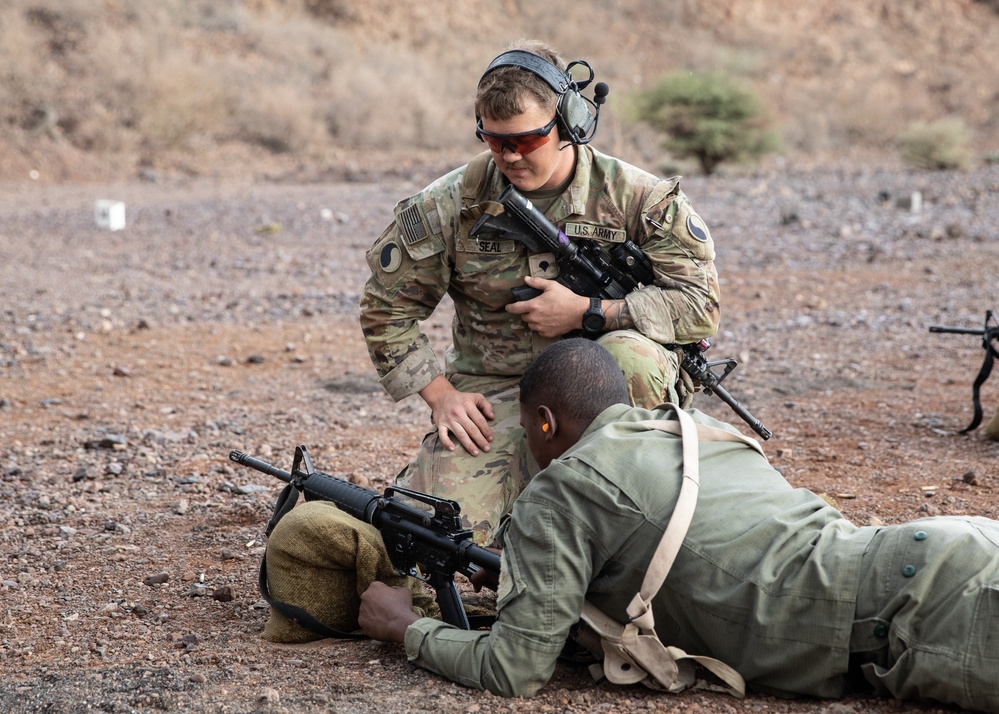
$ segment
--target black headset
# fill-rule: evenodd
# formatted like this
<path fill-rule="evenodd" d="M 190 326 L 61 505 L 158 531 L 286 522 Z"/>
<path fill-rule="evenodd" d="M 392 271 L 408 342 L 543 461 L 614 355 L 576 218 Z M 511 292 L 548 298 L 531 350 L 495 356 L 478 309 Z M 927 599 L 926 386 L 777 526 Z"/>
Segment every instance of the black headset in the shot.
<path fill-rule="evenodd" d="M 592 100 L 583 96 L 582 91 L 594 80 L 594 71 L 587 62 L 580 60 L 570 63 L 565 72 L 539 55 L 523 50 L 510 50 L 494 58 L 481 78 L 483 78 L 499 67 L 513 66 L 526 70 L 544 80 L 559 97 L 556 113 L 557 124 L 560 138 L 577 145 L 588 144 L 593 138 L 597 129 L 600 107 L 606 100 L 609 90 L 607 83 L 599 82 L 594 86 L 594 96 Z M 580 81 L 573 80 L 571 69 L 577 66 L 584 67 L 588 72 L 588 77 Z"/>

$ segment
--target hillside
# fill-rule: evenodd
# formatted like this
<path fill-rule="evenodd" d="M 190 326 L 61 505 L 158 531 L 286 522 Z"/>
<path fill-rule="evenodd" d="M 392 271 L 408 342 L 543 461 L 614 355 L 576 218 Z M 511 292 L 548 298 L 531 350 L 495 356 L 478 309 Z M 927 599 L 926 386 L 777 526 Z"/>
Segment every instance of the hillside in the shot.
<path fill-rule="evenodd" d="M 509 42 L 525 35 L 549 40 L 569 59 L 587 58 L 612 89 L 599 140 L 603 147 L 654 170 L 665 160 L 657 138 L 625 118 L 628 97 L 666 72 L 697 68 L 721 69 L 740 77 L 765 97 L 791 157 L 890 156 L 896 136 L 911 122 L 959 115 L 972 127 L 978 151 L 999 150 L 999 91 L 993 77 L 994 51 L 999 45 L 999 4 L 991 0 L 823 0 L 806 4 L 789 0 L 722 0 L 715 3 L 581 0 L 399 3 L 388 0 L 132 0 L 8 0 L 0 10 L 0 181 L 71 181 L 134 177 L 140 169 L 191 174 L 282 174 L 318 167 L 343 177 L 370 167 L 406 169 L 415 164 L 450 164 L 477 148 L 471 128 L 470 99 L 483 66 Z"/>

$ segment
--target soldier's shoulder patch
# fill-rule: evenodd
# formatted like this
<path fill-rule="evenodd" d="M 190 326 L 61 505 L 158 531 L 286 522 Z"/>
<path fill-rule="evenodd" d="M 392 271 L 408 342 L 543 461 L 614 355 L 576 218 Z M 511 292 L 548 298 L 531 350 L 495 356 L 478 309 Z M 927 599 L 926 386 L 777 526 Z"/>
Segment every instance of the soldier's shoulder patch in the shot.
<path fill-rule="evenodd" d="M 390 241 L 382 246 L 379 255 L 379 264 L 382 270 L 386 273 L 392 273 L 396 271 L 401 267 L 403 260 L 403 256 L 402 249 L 396 241 Z"/>
<path fill-rule="evenodd" d="M 436 203 L 433 199 L 421 194 L 398 203 L 395 209 L 395 226 L 400 247 L 413 259 L 418 261 L 429 257 L 445 249 L 445 243 L 440 231 L 442 226 Z"/>
<path fill-rule="evenodd" d="M 672 234 L 684 248 L 690 251 L 692 255 L 701 260 L 713 260 L 715 256 L 713 243 L 710 232 L 705 222 L 693 209 L 687 200 L 681 199 L 676 211 L 676 216 L 672 223 Z"/>
<path fill-rule="evenodd" d="M 398 214 L 398 219 L 404 239 L 408 245 L 412 246 L 428 238 L 430 234 L 425 215 L 418 202 L 415 202 L 400 210 Z"/>
<path fill-rule="evenodd" d="M 695 213 L 690 213 L 687 217 L 687 226 L 688 230 L 695 239 L 705 243 L 710 240 L 710 234 L 706 225 L 699 215 Z"/>

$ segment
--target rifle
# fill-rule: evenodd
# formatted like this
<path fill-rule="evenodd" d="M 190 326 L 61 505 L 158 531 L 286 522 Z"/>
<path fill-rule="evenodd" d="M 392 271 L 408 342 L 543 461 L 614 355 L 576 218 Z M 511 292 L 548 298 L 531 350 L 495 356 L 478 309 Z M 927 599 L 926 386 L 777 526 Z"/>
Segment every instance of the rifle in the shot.
<path fill-rule="evenodd" d="M 972 389 L 974 416 L 969 426 L 958 433 L 967 433 L 975 429 L 980 425 L 983 415 L 980 399 L 980 389 L 991 373 L 994 361 L 999 356 L 999 352 L 992 342 L 999 344 L 999 319 L 993 310 L 987 310 L 985 315 L 984 328 L 980 329 L 940 326 L 930 326 L 929 331 L 933 333 L 947 333 L 980 335 L 985 353 L 984 361 L 974 381 Z"/>
<path fill-rule="evenodd" d="M 306 500 L 330 501 L 347 514 L 373 525 L 381 534 L 392 564 L 401 573 L 425 580 L 434 590 L 443 621 L 463 629 L 470 629 L 470 623 L 459 596 L 454 580 L 455 571 L 469 577 L 481 568 L 498 575 L 500 568 L 500 555 L 471 543 L 472 531 L 461 527 L 460 507 L 457 502 L 398 487 L 388 487 L 383 494 L 315 470 L 305 446 L 297 446 L 291 472 L 285 471 L 237 450 L 231 450 L 229 460 L 278 478 L 288 484 L 281 496 L 266 531 L 269 535 L 281 517 L 296 504 L 299 492 L 304 493 Z M 262 595 L 274 606 L 267 592 L 265 570 L 262 565 L 260 583 Z M 407 504 L 406 499 L 422 506 Z"/>
<path fill-rule="evenodd" d="M 618 243 L 606 253 L 593 241 L 574 242 L 510 184 L 495 202 L 483 202 L 483 214 L 470 231 L 473 236 L 488 231 L 494 231 L 523 244 L 532 252 L 552 252 L 559 269 L 557 280 L 578 295 L 613 300 L 621 299 L 640 286 L 649 286 L 654 283 L 655 275 L 651 260 L 631 239 Z M 701 383 L 704 393 L 717 395 L 765 441 L 773 434 L 721 385 L 722 380 L 739 365 L 733 358 L 708 363 L 703 353 L 712 345 L 708 339 L 702 339 L 696 343 L 666 346 L 678 348 L 682 351 L 681 367 L 694 380 Z M 541 294 L 540 290 L 524 285 L 511 289 L 516 301 L 528 300 Z M 717 374 L 710 368 L 725 364 L 722 374 Z"/>

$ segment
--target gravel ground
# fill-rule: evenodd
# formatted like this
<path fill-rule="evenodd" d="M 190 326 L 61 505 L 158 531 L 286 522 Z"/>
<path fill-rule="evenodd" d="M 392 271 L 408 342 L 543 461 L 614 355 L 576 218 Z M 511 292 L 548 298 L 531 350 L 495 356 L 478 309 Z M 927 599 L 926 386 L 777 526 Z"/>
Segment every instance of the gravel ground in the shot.
<path fill-rule="evenodd" d="M 784 701 L 754 694 L 741 701 L 697 690 L 676 696 L 592 684 L 585 672 L 563 666 L 534 701 L 508 701 L 459 687 L 409 665 L 399 647 L 369 642 L 326 642 L 306 647 L 274 647 L 258 638 L 267 615 L 255 587 L 267 518 L 281 483 L 226 461 L 229 449 L 240 449 L 288 469 L 295 445 L 307 443 L 317 467 L 380 490 L 414 453 L 430 416 L 417 397 L 394 404 L 381 392 L 360 337 L 355 308 L 367 272 L 363 252 L 388 220 L 394 202 L 420 188 L 417 179 L 313 184 L 159 179 L 122 186 L 0 185 L 0 545 L 0 709 L 13 712 L 148 711 L 529 712 L 856 712 L 939 711 L 933 707 L 869 699 Z M 976 337 L 929 334 L 929 324 L 980 327 L 986 308 L 999 308 L 999 166 L 958 174 L 846 169 L 787 169 L 741 177 L 685 180 L 684 187 L 715 236 L 723 282 L 723 323 L 711 357 L 736 357 L 742 364 L 724 385 L 775 433 L 765 450 L 793 484 L 824 493 L 857 523 L 898 522 L 929 514 L 997 514 L 999 443 L 954 434 L 971 419 L 970 385 L 982 358 Z M 95 199 L 123 200 L 127 207 L 127 228 L 113 233 L 93 225 Z M 450 315 L 445 306 L 425 326 L 438 347 L 446 344 Z M 739 424 L 721 401 L 701 394 L 696 406 Z M 989 415 L 999 400 L 995 379 L 983 395 Z M 922 192 L 921 210 L 904 207 L 914 191 Z"/>

